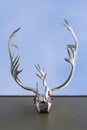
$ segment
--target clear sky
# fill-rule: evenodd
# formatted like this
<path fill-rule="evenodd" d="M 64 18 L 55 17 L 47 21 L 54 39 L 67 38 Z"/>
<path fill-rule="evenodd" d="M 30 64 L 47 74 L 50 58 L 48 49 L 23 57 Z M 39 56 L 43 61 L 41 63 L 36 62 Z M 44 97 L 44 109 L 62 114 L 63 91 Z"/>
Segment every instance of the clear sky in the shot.
<path fill-rule="evenodd" d="M 33 93 L 29 91 L 23 89 L 19 86 L 16 83 L 12 77 L 10 71 L 10 61 L 8 51 L 8 40 L 10 35 L 13 31 L 19 27 L 21 27 L 21 29 L 17 34 L 13 41 L 15 43 L 19 46 L 19 49 L 13 49 L 13 52 L 15 55 L 18 54 L 20 55 L 20 68 L 23 68 L 23 72 L 20 75 L 20 79 L 28 86 L 35 88 L 36 87 L 36 83 L 37 81 L 39 85 L 39 89 L 42 93 L 44 91 L 41 80 L 36 76 L 37 71 L 34 65 L 38 63 L 39 64 L 43 67 L 44 67 L 47 74 L 47 83 L 50 88 L 56 87 L 57 86 L 63 83 L 66 79 L 70 71 L 70 66 L 64 59 L 64 58 L 68 57 L 66 48 L 67 44 L 73 43 L 73 40 L 71 35 L 68 31 L 63 25 L 64 18 L 66 18 L 68 21 L 72 26 L 78 39 L 78 45 L 79 45 L 77 57 L 77 61 L 75 71 L 72 79 L 69 85 L 68 86 L 53 93 L 55 95 L 87 95 L 87 60 L 86 62 L 87 56 L 87 2 L 86 0 L 82 1 L 76 0 L 60 0 L 62 1 L 56 0 L 1 0 L 0 3 L 0 76 L 1 74 L 0 83 L 0 95 L 32 95 Z"/>

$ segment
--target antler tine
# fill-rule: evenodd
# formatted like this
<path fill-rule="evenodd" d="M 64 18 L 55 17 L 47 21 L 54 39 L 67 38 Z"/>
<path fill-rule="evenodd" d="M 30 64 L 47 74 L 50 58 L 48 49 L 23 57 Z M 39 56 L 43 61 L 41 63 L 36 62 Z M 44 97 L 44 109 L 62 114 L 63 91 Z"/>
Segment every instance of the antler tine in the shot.
<path fill-rule="evenodd" d="M 38 74 L 36 74 L 40 79 L 45 80 L 47 74 L 44 73 L 44 69 L 41 68 L 39 64 L 35 65 L 35 66 L 38 71 L 39 71 L 40 75 Z"/>
<path fill-rule="evenodd" d="M 18 56 L 16 56 L 11 65 L 11 72 L 14 78 L 16 79 L 18 74 L 22 72 L 23 70 L 24 69 L 18 70 L 19 66 L 19 61 L 20 57 Z"/>
<path fill-rule="evenodd" d="M 65 18 L 64 21 L 63 25 L 64 23 L 64 25 L 71 33 L 75 42 L 75 45 L 73 45 L 76 51 L 77 51 L 78 47 L 77 37 L 76 36 L 71 26 Z M 71 46 L 71 45 L 70 44 L 70 46 Z"/>
<path fill-rule="evenodd" d="M 69 48 L 67 45 L 67 50 L 69 58 L 66 58 L 64 59 L 72 65 L 76 64 L 74 63 L 75 61 L 75 57 L 76 59 L 73 48 Z"/>
<path fill-rule="evenodd" d="M 17 32 L 22 28 L 20 27 L 14 31 L 9 38 L 9 42 L 11 39 L 12 38 L 13 38 Z"/>

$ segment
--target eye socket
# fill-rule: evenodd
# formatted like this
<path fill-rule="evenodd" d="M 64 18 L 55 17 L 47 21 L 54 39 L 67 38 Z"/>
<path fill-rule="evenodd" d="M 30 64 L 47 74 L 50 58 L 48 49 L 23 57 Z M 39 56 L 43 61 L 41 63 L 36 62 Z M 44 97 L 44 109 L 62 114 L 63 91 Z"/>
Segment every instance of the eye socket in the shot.
<path fill-rule="evenodd" d="M 34 96 L 33 102 L 34 100 L 34 104 L 36 104 L 36 98 Z"/>

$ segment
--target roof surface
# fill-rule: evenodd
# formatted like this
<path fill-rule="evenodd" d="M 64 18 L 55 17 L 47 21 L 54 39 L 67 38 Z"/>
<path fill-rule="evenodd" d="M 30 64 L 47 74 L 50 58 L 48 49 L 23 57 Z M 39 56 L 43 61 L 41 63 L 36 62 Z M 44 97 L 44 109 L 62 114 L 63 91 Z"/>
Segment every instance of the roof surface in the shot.
<path fill-rule="evenodd" d="M 4 96 L 6 97 L 0 97 L 0 130 L 87 130 L 87 97 L 83 97 L 77 96 L 73 97 L 67 96 L 63 96 L 53 97 L 53 105 L 51 110 L 50 113 L 38 113 L 36 108 L 34 104 L 33 103 L 33 97 L 8 97 Z"/>

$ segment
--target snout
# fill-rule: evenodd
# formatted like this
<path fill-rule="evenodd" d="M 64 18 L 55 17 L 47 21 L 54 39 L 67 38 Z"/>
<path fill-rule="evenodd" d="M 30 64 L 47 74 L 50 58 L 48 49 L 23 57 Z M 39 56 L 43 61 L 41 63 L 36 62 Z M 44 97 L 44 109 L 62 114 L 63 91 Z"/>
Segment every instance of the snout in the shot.
<path fill-rule="evenodd" d="M 48 112 L 48 103 L 43 101 L 39 103 L 39 106 L 40 112 Z"/>
<path fill-rule="evenodd" d="M 38 97 L 34 98 L 34 102 L 36 105 L 38 112 L 45 113 L 43 112 L 47 112 L 47 114 L 50 110 L 52 104 L 51 99 L 51 97 L 46 98 L 45 95 L 39 95 Z"/>

